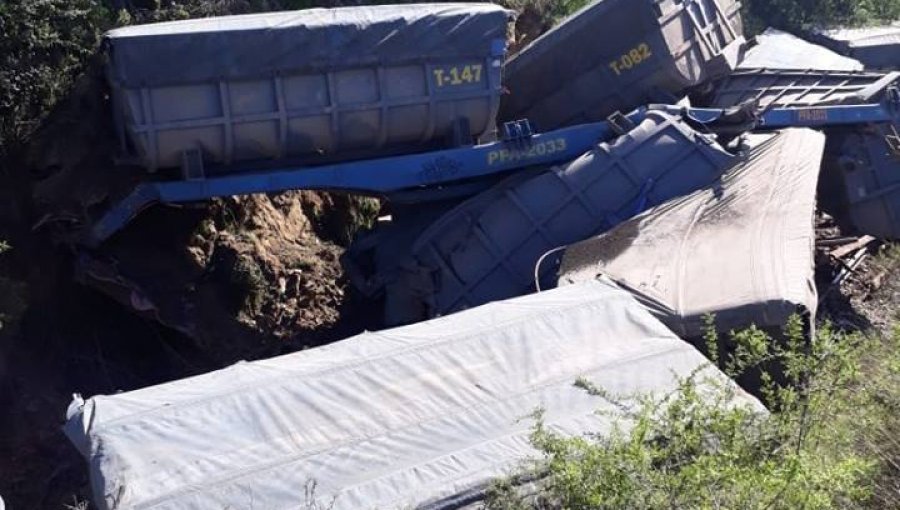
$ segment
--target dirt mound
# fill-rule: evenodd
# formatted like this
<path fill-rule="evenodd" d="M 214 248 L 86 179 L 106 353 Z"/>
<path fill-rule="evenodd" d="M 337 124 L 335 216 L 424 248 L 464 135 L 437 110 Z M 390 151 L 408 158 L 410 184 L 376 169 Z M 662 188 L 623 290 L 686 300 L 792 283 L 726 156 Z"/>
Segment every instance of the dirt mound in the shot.
<path fill-rule="evenodd" d="M 125 230 L 96 250 L 87 250 L 73 241 L 116 200 L 147 177 L 143 169 L 116 164 L 121 152 L 109 114 L 108 93 L 99 59 L 80 77 L 71 94 L 52 113 L 30 141 L 18 172 L 28 176 L 30 202 L 27 208 L 32 228 L 75 256 L 76 278 L 134 311 L 189 336 L 223 362 L 276 354 L 284 349 L 315 344 L 334 339 L 332 332 L 342 315 L 347 296 L 339 255 L 357 229 L 371 222 L 378 209 L 377 201 L 327 193 L 301 192 L 222 199 L 206 204 L 176 207 L 156 206 L 139 215 Z"/>
<path fill-rule="evenodd" d="M 346 297 L 346 285 L 340 261 L 342 235 L 325 235 L 329 224 L 337 223 L 365 202 L 348 197 L 309 192 L 291 192 L 273 196 L 260 195 L 223 199 L 196 210 L 160 207 L 147 213 L 98 252 L 80 252 L 78 259 L 78 279 L 96 288 L 143 315 L 185 333 L 222 360 L 271 355 L 293 347 L 312 345 L 331 340 L 330 333 L 342 317 Z"/>

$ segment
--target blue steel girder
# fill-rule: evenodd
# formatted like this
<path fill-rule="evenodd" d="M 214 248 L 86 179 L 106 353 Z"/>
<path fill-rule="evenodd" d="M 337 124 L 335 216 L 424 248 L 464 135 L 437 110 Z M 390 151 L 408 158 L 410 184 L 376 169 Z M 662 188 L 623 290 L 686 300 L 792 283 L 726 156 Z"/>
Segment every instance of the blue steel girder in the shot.
<path fill-rule="evenodd" d="M 344 191 L 373 195 L 381 195 L 433 188 L 538 165 L 549 165 L 571 160 L 590 150 L 597 143 L 614 138 L 620 129 L 611 122 L 599 122 L 565 128 L 541 134 L 534 134 L 482 145 L 376 159 L 310 167 L 298 167 L 192 180 L 153 182 L 138 185 L 126 198 L 111 208 L 89 231 L 85 242 L 91 246 L 101 243 L 127 224 L 140 211 L 156 202 L 173 203 L 201 201 L 217 197 L 259 193 L 272 193 L 298 189 Z M 752 125 L 746 128 L 822 127 L 844 125 L 897 123 L 900 118 L 900 93 L 891 87 L 880 104 L 773 108 L 751 113 Z M 666 105 L 655 105 L 634 111 L 626 117 L 635 124 L 642 120 L 648 109 L 684 116 L 705 125 L 714 133 L 720 120 L 722 129 L 729 128 L 727 120 L 732 111 L 724 109 L 694 108 Z M 516 131 L 529 132 L 530 128 L 524 123 L 516 127 Z"/>
<path fill-rule="evenodd" d="M 754 128 L 767 129 L 774 129 L 790 127 L 823 127 L 845 125 L 878 124 L 900 122 L 900 92 L 894 85 L 885 90 L 884 97 L 880 103 L 851 105 L 841 105 L 802 107 L 785 107 L 765 108 L 760 111 L 754 111 L 752 104 L 739 107 L 752 116 Z M 712 131 L 716 131 L 717 122 L 723 121 L 721 127 L 725 128 L 729 127 L 725 122 L 729 116 L 734 114 L 735 109 L 711 108 L 696 108 L 667 105 L 651 105 L 648 109 L 664 111 L 671 114 L 684 116 L 709 127 Z"/>
<path fill-rule="evenodd" d="M 113 206 L 87 233 L 86 244 L 97 245 L 125 226 L 140 211 L 155 203 L 179 203 L 200 201 L 218 197 L 258 193 L 272 193 L 293 190 L 319 190 L 346 191 L 372 195 L 380 195 L 433 187 L 512 171 L 532 166 L 556 164 L 576 158 L 599 142 L 613 138 L 616 131 L 606 121 L 569 127 L 541 134 L 537 134 L 486 144 L 424 153 L 309 167 L 299 167 L 190 180 L 151 182 L 140 184 L 125 198 Z M 642 108 L 628 115 L 629 120 L 638 123 L 646 113 Z"/>

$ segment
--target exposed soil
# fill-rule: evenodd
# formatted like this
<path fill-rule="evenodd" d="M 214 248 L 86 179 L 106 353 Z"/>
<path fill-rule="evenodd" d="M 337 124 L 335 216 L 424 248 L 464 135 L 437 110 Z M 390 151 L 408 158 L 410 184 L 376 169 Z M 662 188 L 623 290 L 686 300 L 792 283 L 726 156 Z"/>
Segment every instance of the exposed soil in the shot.
<path fill-rule="evenodd" d="M 6 161 L 0 184 L 0 239 L 9 240 L 14 250 L 0 256 L 0 287 L 5 311 L 21 311 L 20 321 L 0 329 L 0 403 L 7 419 L 0 420 L 0 493 L 10 509 L 63 508 L 88 498 L 85 464 L 60 430 L 73 391 L 89 396 L 130 390 L 213 370 L 243 359 L 257 359 L 322 344 L 379 326 L 381 306 L 351 292 L 339 259 L 354 232 L 377 214 L 377 204 L 369 199 L 323 193 L 299 192 L 225 199 L 188 207 L 155 206 L 141 214 L 129 227 L 96 250 L 72 242 L 105 204 L 131 187 L 139 176 L 113 164 L 116 152 L 101 77 L 89 71 L 38 132 L 27 149 Z"/>
<path fill-rule="evenodd" d="M 152 208 L 100 249 L 90 250 L 71 243 L 99 209 L 131 187 L 140 177 L 113 164 L 117 149 L 99 64 L 94 64 L 20 155 L 0 173 L 0 239 L 9 239 L 15 250 L 0 257 L 0 297 L 4 309 L 21 312 L 20 320 L 0 330 L 0 402 L 5 418 L 0 423 L 0 494 L 11 509 L 63 508 L 89 499 L 85 464 L 60 430 L 73 391 L 87 396 L 125 391 L 213 370 L 241 359 L 257 359 L 329 342 L 380 326 L 381 304 L 351 292 L 339 258 L 357 227 L 368 222 L 375 211 L 371 203 L 351 197 L 310 192 L 223 199 L 201 206 Z M 818 314 L 845 329 L 887 329 L 896 318 L 900 287 L 897 253 L 870 256 L 835 288 L 828 290 L 842 265 L 823 248 L 817 250 L 817 281 L 823 301 Z M 514 52 L 549 27 L 549 20 L 528 6 L 518 19 Z M 819 217 L 819 238 L 831 239 L 848 235 L 828 217 Z"/>

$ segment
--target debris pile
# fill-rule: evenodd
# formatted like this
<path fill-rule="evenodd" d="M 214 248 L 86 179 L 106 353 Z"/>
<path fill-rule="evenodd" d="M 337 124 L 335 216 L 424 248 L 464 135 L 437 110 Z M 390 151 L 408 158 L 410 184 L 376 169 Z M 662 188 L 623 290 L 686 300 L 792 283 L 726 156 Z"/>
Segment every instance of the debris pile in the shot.
<path fill-rule="evenodd" d="M 75 397 L 66 431 L 90 464 L 94 503 L 109 510 L 135 506 L 232 507 L 293 505 L 307 482 L 319 488 L 307 504 L 334 502 L 339 507 L 414 505 L 453 509 L 480 500 L 486 483 L 530 453 L 522 414 L 544 403 L 546 422 L 574 434 L 611 425 L 593 412 L 598 402 L 572 389 L 573 378 L 590 373 L 618 392 L 666 391 L 705 362 L 696 346 L 711 313 L 722 331 L 758 326 L 776 332 L 793 313 L 800 313 L 811 336 L 819 313 L 854 323 L 844 299 L 859 307 L 881 292 L 897 292 L 869 255 L 880 239 L 900 239 L 900 71 L 900 62 L 875 58 L 860 48 L 874 46 L 893 58 L 891 26 L 869 45 L 860 37 L 829 31 L 830 49 L 774 29 L 746 42 L 736 0 L 597 0 L 511 56 L 507 34 L 512 12 L 489 4 L 435 4 L 338 8 L 126 27 L 109 34 L 109 97 L 90 94 L 105 86 L 100 61 L 31 148 L 35 207 L 44 213 L 35 226 L 73 254 L 76 278 L 132 311 L 183 336 L 208 359 L 194 374 L 244 358 L 268 357 L 389 325 L 407 326 L 114 396 Z M 737 391 L 737 401 L 765 413 L 758 401 Z M 886 312 L 875 310 L 877 328 L 888 322 Z M 872 276 L 863 286 L 854 272 Z"/>
<path fill-rule="evenodd" d="M 336 325 L 345 295 L 345 282 L 339 261 L 342 250 L 337 233 L 327 231 L 327 223 L 342 223 L 347 218 L 330 218 L 354 206 L 352 199 L 299 190 L 274 196 L 256 195 L 219 200 L 192 215 L 197 218 L 176 229 L 187 211 L 156 211 L 99 253 L 81 252 L 78 264 L 78 278 L 145 316 L 181 332 L 223 360 L 274 354 L 289 346 L 318 343 Z M 151 230 L 155 226 L 165 226 L 165 231 Z"/>

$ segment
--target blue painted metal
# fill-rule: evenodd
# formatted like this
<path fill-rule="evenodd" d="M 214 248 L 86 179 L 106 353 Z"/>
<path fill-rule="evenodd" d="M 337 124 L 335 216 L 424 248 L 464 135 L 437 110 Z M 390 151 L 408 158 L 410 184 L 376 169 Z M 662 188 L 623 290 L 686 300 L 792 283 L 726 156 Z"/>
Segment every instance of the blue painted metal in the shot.
<path fill-rule="evenodd" d="M 218 197 L 257 193 L 269 193 L 300 189 L 348 191 L 372 195 L 383 195 L 433 187 L 512 171 L 532 166 L 553 164 L 574 159 L 588 150 L 596 143 L 614 138 L 616 133 L 607 122 L 578 125 L 541 134 L 533 134 L 527 122 L 522 121 L 505 126 L 505 140 L 488 144 L 424 153 L 311 167 L 301 167 L 192 180 L 149 182 L 138 185 L 127 197 L 113 207 L 91 228 L 85 241 L 89 245 L 99 244 L 123 227 L 140 211 L 156 202 L 169 203 L 193 202 Z M 640 108 L 628 116 L 632 122 L 640 122 L 646 111 Z"/>
<path fill-rule="evenodd" d="M 892 86 L 886 92 L 882 102 L 874 104 L 818 106 L 803 107 L 763 108 L 761 112 L 750 112 L 754 117 L 754 124 L 756 128 L 769 129 L 792 127 L 817 127 L 847 125 L 895 123 L 900 121 L 900 91 Z M 671 114 L 680 114 L 700 123 L 707 125 L 714 130 L 717 122 L 725 118 L 732 110 L 721 108 L 690 108 L 668 105 L 651 105 L 650 110 L 661 110 Z"/>
<path fill-rule="evenodd" d="M 775 108 L 765 111 L 756 118 L 756 126 L 760 128 L 809 127 L 865 124 L 890 122 L 897 119 L 897 113 L 885 104 L 867 105 Z M 675 114 L 683 114 L 700 123 L 713 125 L 727 114 L 728 110 L 715 108 L 687 108 L 666 105 L 652 108 Z"/>
<path fill-rule="evenodd" d="M 387 195 L 434 188 L 538 165 L 549 165 L 574 159 L 600 141 L 609 140 L 616 136 L 616 130 L 607 122 L 585 124 L 534 135 L 527 121 L 504 124 L 502 141 L 470 147 L 313 167 L 301 167 L 192 180 L 153 182 L 138 185 L 127 197 L 112 208 L 90 229 L 85 243 L 96 245 L 113 235 L 143 209 L 156 202 L 171 203 L 199 201 L 217 197 L 257 193 L 269 193 L 300 189 L 349 191 L 368 195 Z M 879 104 L 773 108 L 751 113 L 756 128 L 777 128 L 797 126 L 817 127 L 843 125 L 897 123 L 900 119 L 900 93 L 892 87 Z M 683 115 L 716 130 L 716 122 L 730 114 L 729 109 L 689 108 L 667 105 L 654 105 L 648 108 Z M 626 116 L 635 124 L 644 118 L 647 108 L 641 108 Z"/>

